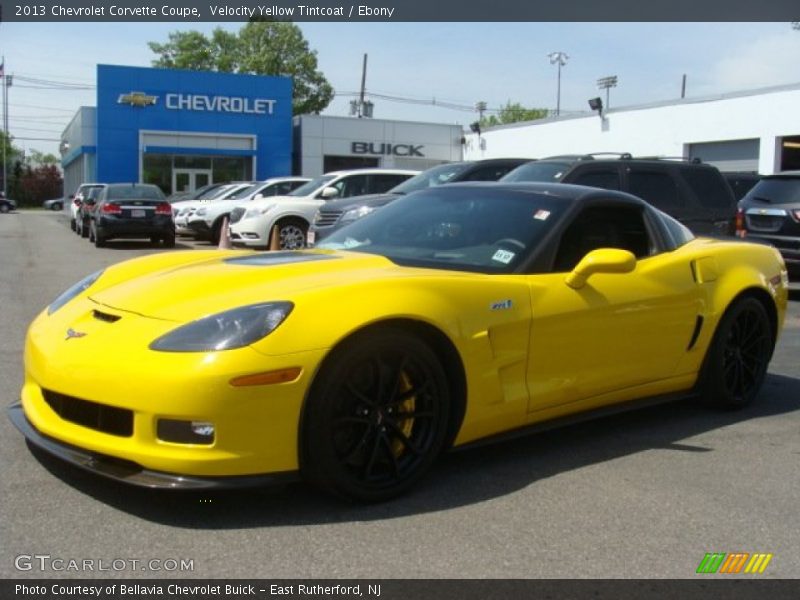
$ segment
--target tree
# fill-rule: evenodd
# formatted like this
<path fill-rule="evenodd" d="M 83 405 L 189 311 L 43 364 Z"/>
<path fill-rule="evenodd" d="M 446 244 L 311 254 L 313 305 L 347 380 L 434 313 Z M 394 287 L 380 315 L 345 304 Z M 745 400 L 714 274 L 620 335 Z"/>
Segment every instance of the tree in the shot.
<path fill-rule="evenodd" d="M 42 166 L 57 165 L 61 162 L 53 153 L 44 153 L 34 149 L 30 149 L 28 160 L 33 166 Z"/>
<path fill-rule="evenodd" d="M 294 23 L 266 21 L 252 21 L 242 27 L 236 35 L 217 27 L 209 38 L 199 31 L 171 32 L 166 43 L 148 42 L 149 47 L 159 57 L 151 62 L 156 67 L 262 75 L 287 76 L 293 78 L 293 114 L 318 113 L 325 109 L 333 98 L 334 92 L 332 87 L 318 68 L 316 51 L 311 50 L 300 29 Z"/>
<path fill-rule="evenodd" d="M 546 109 L 534 108 L 527 108 L 518 103 L 513 103 L 509 100 L 505 106 L 501 107 L 497 115 L 492 115 L 481 120 L 481 128 L 485 128 L 500 125 L 546 118 L 550 112 Z"/>
<path fill-rule="evenodd" d="M 13 144 L 13 136 L 7 135 L 6 131 L 0 131 L 0 190 L 3 190 L 3 173 L 7 172 L 10 184 L 11 184 L 13 168 L 16 162 L 22 159 L 24 155 L 24 151 Z M 3 159 L 4 155 L 8 167 L 6 171 L 3 170 Z M 5 153 L 2 152 L 5 145 Z"/>

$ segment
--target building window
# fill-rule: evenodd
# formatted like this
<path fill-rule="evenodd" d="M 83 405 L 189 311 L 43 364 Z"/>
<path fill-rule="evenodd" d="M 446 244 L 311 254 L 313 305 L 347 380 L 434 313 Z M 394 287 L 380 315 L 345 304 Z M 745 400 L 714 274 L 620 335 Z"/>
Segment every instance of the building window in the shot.
<path fill-rule="evenodd" d="M 216 182 L 243 181 L 249 181 L 253 179 L 253 161 L 252 157 L 203 156 L 156 154 L 146 153 L 143 157 L 142 182 L 158 185 L 167 196 L 174 192 L 190 191 L 208 183 Z"/>

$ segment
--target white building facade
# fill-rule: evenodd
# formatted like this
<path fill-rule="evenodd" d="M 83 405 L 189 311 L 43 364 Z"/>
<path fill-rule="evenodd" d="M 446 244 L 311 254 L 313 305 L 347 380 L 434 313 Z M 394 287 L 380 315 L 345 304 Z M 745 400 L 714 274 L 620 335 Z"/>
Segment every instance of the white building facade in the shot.
<path fill-rule="evenodd" d="M 599 153 L 604 152 L 629 153 L 635 156 L 660 156 L 698 158 L 717 167 L 722 171 L 746 171 L 766 174 L 800 169 L 800 84 L 714 96 L 609 110 L 600 115 L 596 112 L 579 116 L 563 116 L 493 128 L 479 134 L 468 134 L 465 139 L 464 159 L 496 158 L 514 156 L 541 158 L 554 155 Z"/>

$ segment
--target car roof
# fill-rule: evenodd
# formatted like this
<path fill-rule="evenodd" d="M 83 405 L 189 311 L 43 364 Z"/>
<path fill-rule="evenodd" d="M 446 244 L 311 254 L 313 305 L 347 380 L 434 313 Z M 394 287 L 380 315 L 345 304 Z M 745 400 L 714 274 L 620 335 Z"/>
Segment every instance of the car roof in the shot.
<path fill-rule="evenodd" d="M 601 199 L 615 199 L 630 204 L 634 204 L 645 207 L 651 206 L 640 198 L 624 192 L 571 184 L 557 183 L 525 182 L 455 182 L 450 184 L 428 188 L 428 191 L 473 190 L 477 188 L 503 189 L 563 199 L 565 201 L 582 203 L 590 200 Z"/>
<path fill-rule="evenodd" d="M 356 169 L 332 171 L 323 174 L 326 176 L 334 176 L 338 177 L 346 175 L 361 174 L 392 174 L 407 175 L 405 174 L 413 175 L 417 174 L 421 171 L 416 170 L 379 168 L 363 168 L 361 169 Z"/>

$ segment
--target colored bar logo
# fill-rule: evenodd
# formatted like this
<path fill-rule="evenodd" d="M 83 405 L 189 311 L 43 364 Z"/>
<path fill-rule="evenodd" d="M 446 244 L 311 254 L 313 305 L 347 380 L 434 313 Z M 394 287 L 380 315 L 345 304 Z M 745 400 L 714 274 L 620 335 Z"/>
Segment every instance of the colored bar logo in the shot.
<path fill-rule="evenodd" d="M 737 574 L 741 573 L 750 574 L 763 574 L 774 555 L 770 553 L 751 553 L 738 552 L 736 553 L 706 553 L 703 559 L 697 568 L 696 573 L 701 574 Z"/>

